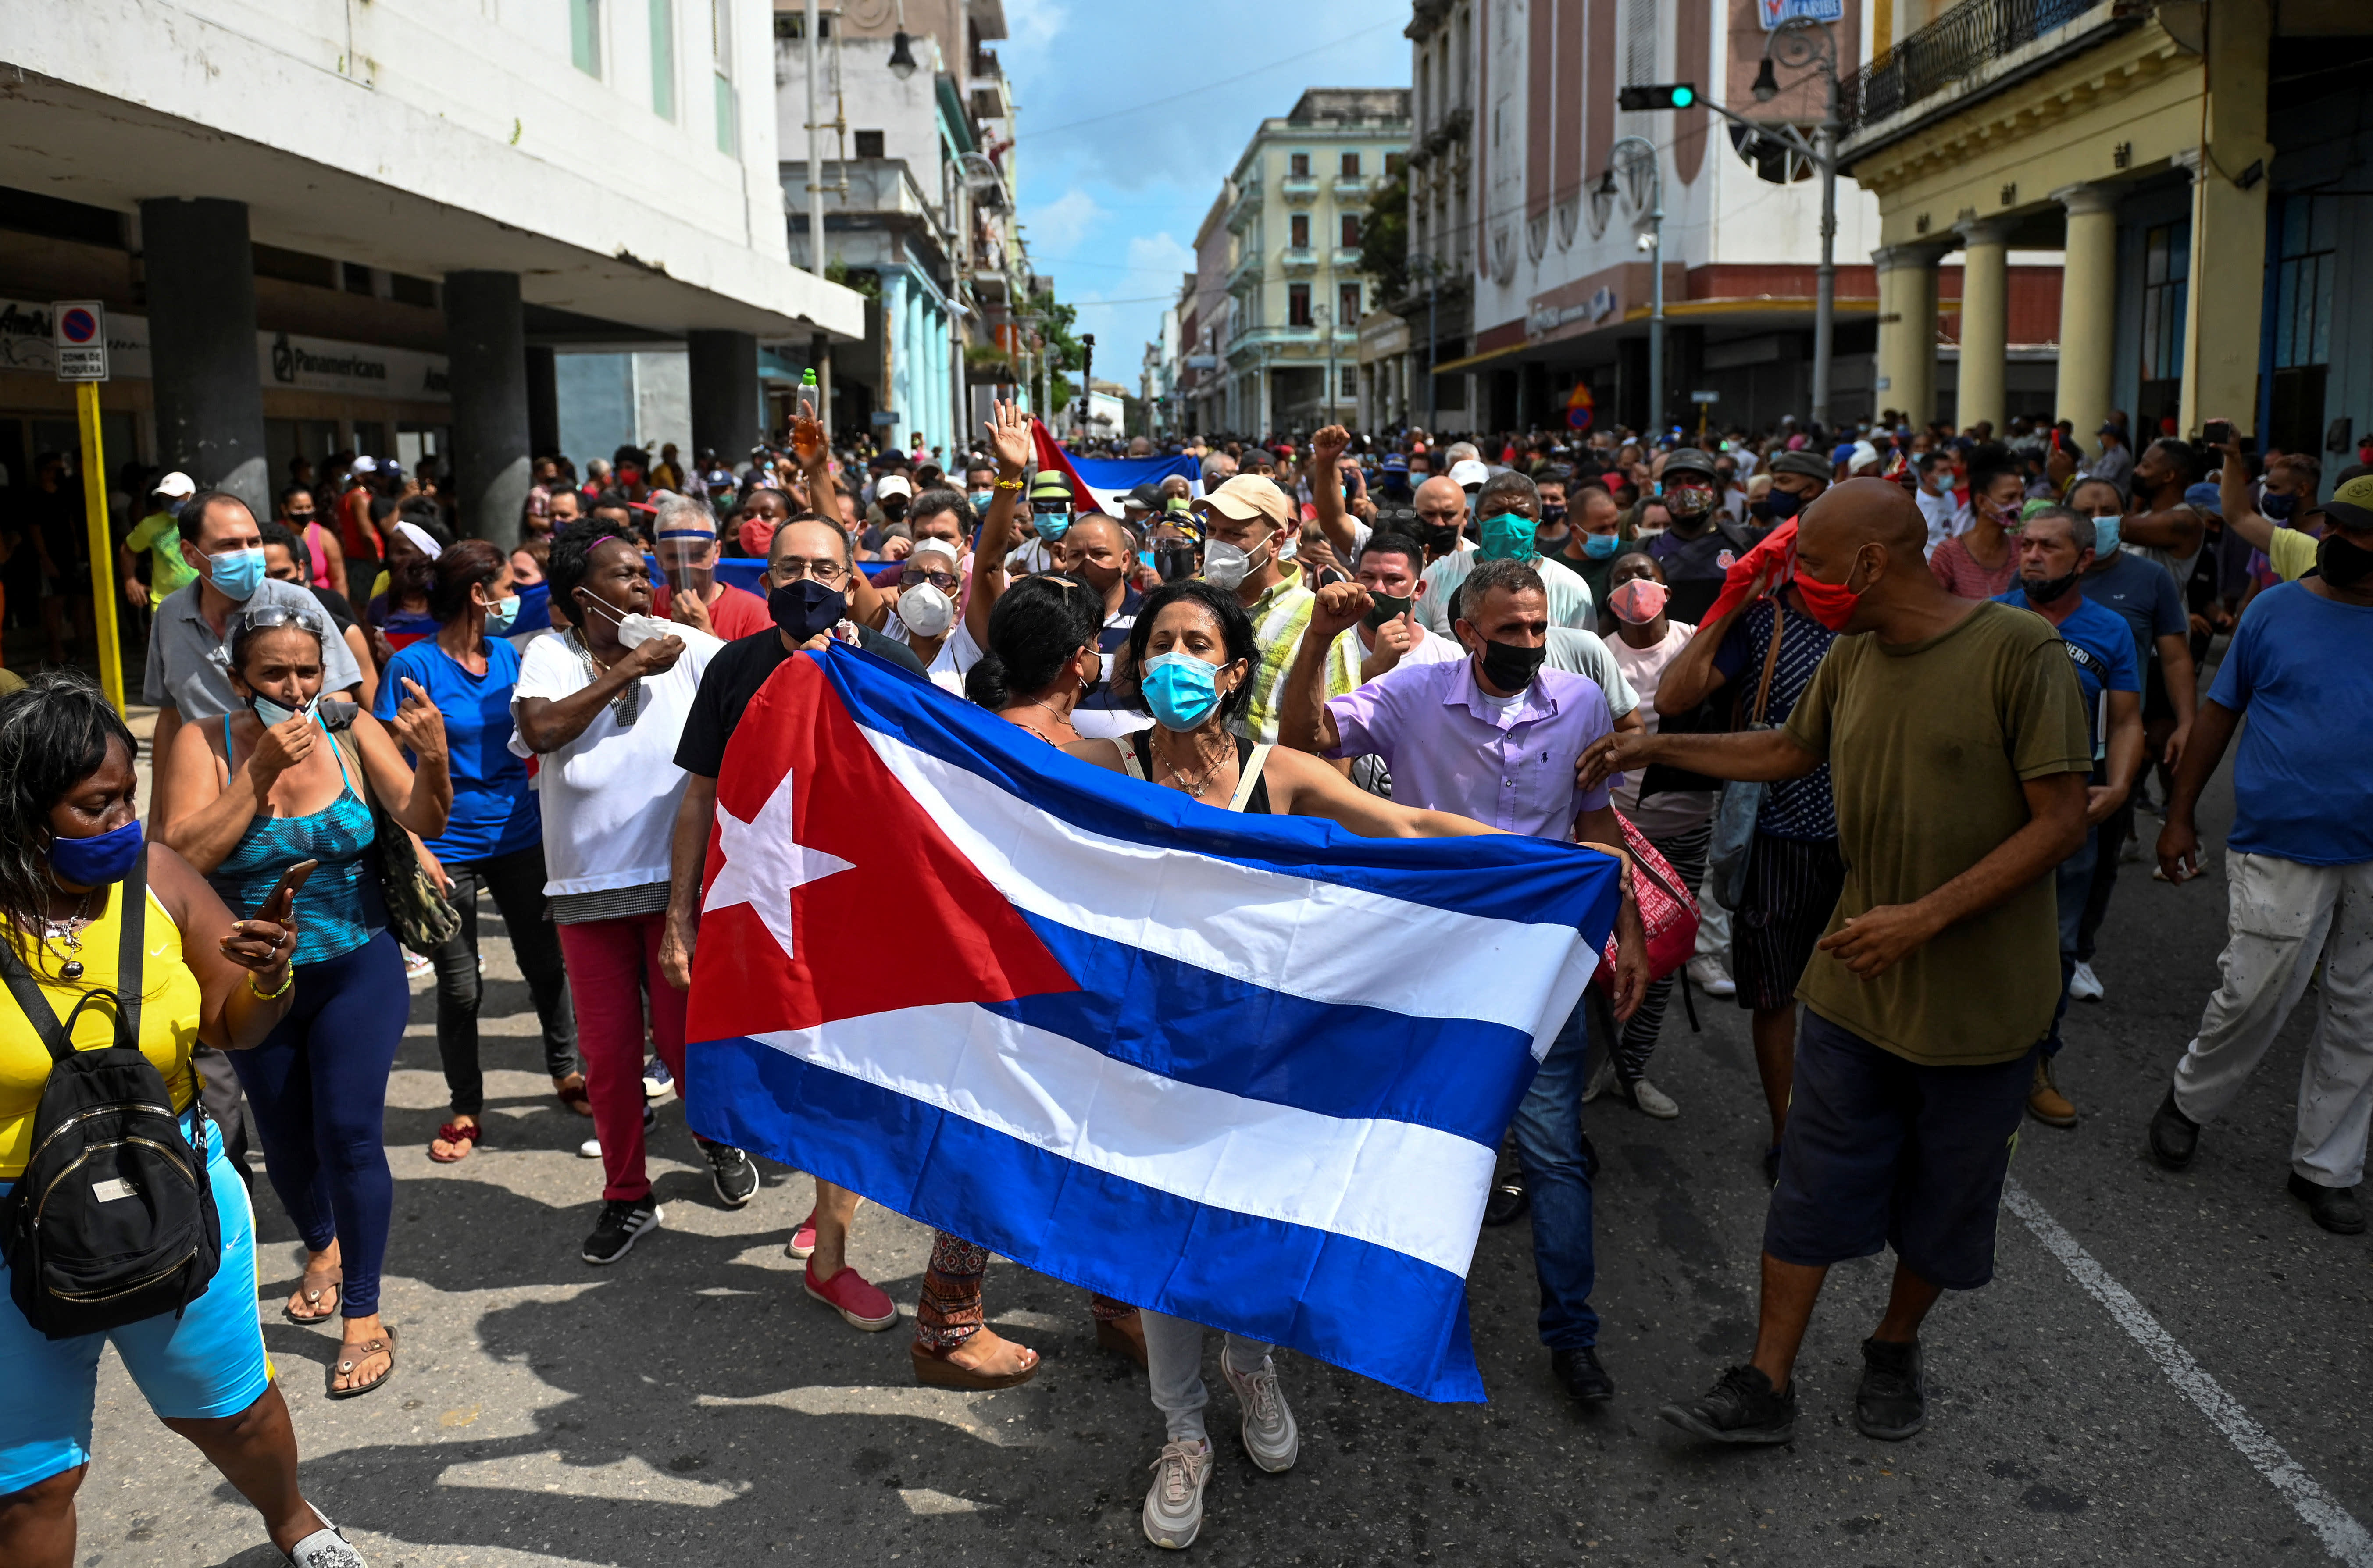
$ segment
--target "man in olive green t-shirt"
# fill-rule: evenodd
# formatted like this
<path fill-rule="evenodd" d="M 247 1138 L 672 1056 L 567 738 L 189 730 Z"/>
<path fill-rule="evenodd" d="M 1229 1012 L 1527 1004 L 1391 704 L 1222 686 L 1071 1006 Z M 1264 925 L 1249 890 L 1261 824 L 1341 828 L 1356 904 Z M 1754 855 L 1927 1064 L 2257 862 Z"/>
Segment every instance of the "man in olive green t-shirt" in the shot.
<path fill-rule="evenodd" d="M 2050 1028 L 2061 982 L 2052 870 L 2083 842 L 2091 750 L 2080 687 L 2057 632 L 2041 617 L 2010 606 L 1953 597 L 1924 567 L 1926 524 L 1911 496 L 1892 482 L 1856 478 L 1832 488 L 1805 511 L 1795 542 L 1794 588 L 1817 619 L 1841 634 L 1783 729 L 1725 735 L 1615 733 L 1584 757 L 1584 782 L 1657 761 L 1727 779 L 1775 780 L 1830 766 L 1845 887 L 1797 989 L 1809 1015 L 1798 1037 L 1793 1099 L 1764 1236 L 1759 1331 L 1751 1362 L 1727 1371 L 1707 1397 L 1665 1407 L 1664 1418 L 1699 1436 L 1727 1443 L 1781 1443 L 1794 1436 L 1793 1365 L 1828 1267 L 1891 1246 L 1899 1258 L 1888 1309 L 1865 1348 L 1854 1422 L 1865 1436 L 1898 1441 L 1925 1425 L 1918 1328 L 1943 1289 L 1973 1289 L 1991 1279 L 1999 1199 L 2039 1045 Z"/>

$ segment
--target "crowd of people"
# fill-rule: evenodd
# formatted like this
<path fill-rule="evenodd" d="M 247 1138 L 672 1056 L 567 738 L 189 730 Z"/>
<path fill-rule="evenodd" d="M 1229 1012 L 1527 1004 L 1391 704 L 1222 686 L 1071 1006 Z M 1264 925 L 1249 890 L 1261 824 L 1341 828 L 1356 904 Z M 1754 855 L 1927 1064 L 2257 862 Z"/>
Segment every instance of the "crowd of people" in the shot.
<path fill-rule="evenodd" d="M 602 1176 L 583 1260 L 614 1267 L 665 1225 L 647 1167 L 684 1063 L 686 1007 L 726 744 L 770 674 L 798 653 L 846 643 L 1113 773 L 1233 812 L 1320 816 L 1363 837 L 1528 834 L 1618 854 L 1628 869 L 1618 931 L 1514 1115 L 1482 1223 L 1530 1223 L 1542 1344 L 1558 1384 L 1585 1404 L 1613 1397 L 1594 1308 L 1592 1102 L 1666 1119 L 1686 1110 L 1651 1074 L 1675 999 L 1727 998 L 1746 1012 L 1770 1129 L 1740 1152 L 1771 1183 L 1755 1352 L 1663 1417 L 1711 1442 L 1784 1443 L 1797 1417 L 1794 1363 L 1828 1267 L 1892 1247 L 1897 1271 L 1851 1407 L 1861 1433 L 1897 1441 L 1927 1422 L 1920 1326 L 1940 1293 L 1986 1284 L 2013 1133 L 2080 1120 L 2055 1069 L 2068 1005 L 2104 996 L 2091 960 L 2122 865 L 2179 883 L 2200 873 L 2197 802 L 2237 734 L 2229 946 L 2200 1026 L 2138 1140 L 2179 1171 L 2320 973 L 2289 1188 L 2324 1230 L 2355 1235 L 2373 1085 L 2373 809 L 2362 736 L 2373 732 L 2373 470 L 2324 476 L 2315 457 L 2102 427 L 2087 451 L 2065 424 L 1915 429 L 1890 415 L 1847 431 L 1631 433 L 1139 439 L 1105 456 L 1169 459 L 1163 477 L 1105 497 L 1038 455 L 1028 417 L 1003 403 L 966 451 L 835 449 L 811 413 L 742 462 L 625 450 L 584 466 L 543 457 L 512 546 L 469 535 L 434 477 L 353 453 L 292 474 L 269 517 L 178 472 L 155 478 L 114 566 L 146 645 L 142 699 L 157 710 L 150 798 L 134 801 L 135 740 L 86 676 L 53 669 L 0 696 L 0 957 L 16 1005 L 0 1035 L 0 1236 L 15 1293 L 0 1326 L 0 1562 L 68 1563 L 100 1346 L 111 1340 L 158 1415 L 218 1464 L 299 1568 L 361 1561 L 296 1485 L 296 1446 L 245 1289 L 255 1267 L 247 1133 L 307 1255 L 281 1314 L 340 1334 L 324 1392 L 360 1398 L 397 1375 L 399 1331 L 380 1316 L 393 1188 L 381 1115 L 415 972 L 430 974 L 450 1115 L 423 1153 L 445 1164 L 503 1155 L 485 1122 L 479 894 L 498 910 L 538 1020 L 537 1058 Z M 43 1164 L 72 1061 L 105 1053 L 143 1071 L 220 1241 L 170 1307 L 130 1319 L 25 1305 L 55 1283 L 16 1221 L 35 1184 L 64 1206 L 107 1201 Z M 1141 1366 L 1163 1432 L 1142 1526 L 1158 1546 L 1193 1543 L 1212 1465 L 1201 1326 L 1095 1296 L 1096 1342 Z M 1039 1357 L 987 1327 L 984 1249 L 941 1231 L 912 1311 L 915 1379 L 966 1391 L 1028 1382 Z M 902 1311 L 850 1253 L 859 1194 L 824 1182 L 784 1243 L 809 1295 L 857 1330 L 894 1328 Z M 1232 1332 L 1220 1353 L 1253 1464 L 1290 1469 L 1301 1437 L 1270 1348 Z M 693 1136 L 719 1204 L 746 1206 L 761 1184 L 748 1152 Z"/>

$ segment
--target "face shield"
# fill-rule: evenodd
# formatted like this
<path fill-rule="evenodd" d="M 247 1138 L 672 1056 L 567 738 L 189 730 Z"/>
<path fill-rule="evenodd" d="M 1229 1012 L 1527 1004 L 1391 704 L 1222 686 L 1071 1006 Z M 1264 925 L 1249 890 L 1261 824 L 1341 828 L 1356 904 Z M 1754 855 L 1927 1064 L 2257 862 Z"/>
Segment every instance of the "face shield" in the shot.
<path fill-rule="evenodd" d="M 702 529 L 668 529 L 658 533 L 654 552 L 672 593 L 687 593 L 705 596 L 713 580 L 718 535 Z"/>

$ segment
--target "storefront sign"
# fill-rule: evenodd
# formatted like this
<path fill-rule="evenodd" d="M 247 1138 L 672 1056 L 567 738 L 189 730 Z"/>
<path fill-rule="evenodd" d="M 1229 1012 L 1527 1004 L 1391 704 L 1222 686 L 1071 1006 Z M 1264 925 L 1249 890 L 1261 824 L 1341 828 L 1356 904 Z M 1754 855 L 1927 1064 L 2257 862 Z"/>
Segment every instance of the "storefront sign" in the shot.
<path fill-rule="evenodd" d="M 1758 0 L 1759 16 L 1764 31 L 1775 30 L 1783 22 L 1797 19 L 1824 23 L 1842 21 L 1843 16 L 1843 0 Z"/>
<path fill-rule="evenodd" d="M 256 333 L 260 379 L 264 386 L 345 394 L 381 401 L 450 402 L 449 361 L 439 355 L 285 333 Z M 91 310 L 98 317 L 104 344 L 105 370 L 123 380 L 154 379 L 146 318 L 102 311 L 95 302 L 67 302 L 61 306 L 0 298 L 0 370 L 21 370 L 66 377 L 61 368 L 58 344 L 70 322 L 60 319 L 75 310 Z"/>

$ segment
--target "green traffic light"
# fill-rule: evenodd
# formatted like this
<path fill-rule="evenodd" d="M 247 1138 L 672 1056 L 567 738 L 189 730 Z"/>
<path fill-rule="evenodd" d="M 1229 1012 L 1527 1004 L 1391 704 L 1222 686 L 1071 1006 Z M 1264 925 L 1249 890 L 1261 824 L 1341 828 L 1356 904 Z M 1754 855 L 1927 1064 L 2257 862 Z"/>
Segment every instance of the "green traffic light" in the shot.
<path fill-rule="evenodd" d="M 1694 100 L 1695 95 L 1693 88 L 1684 85 L 1675 87 L 1671 92 L 1672 106 L 1676 109 L 1684 109 L 1690 106 Z"/>

